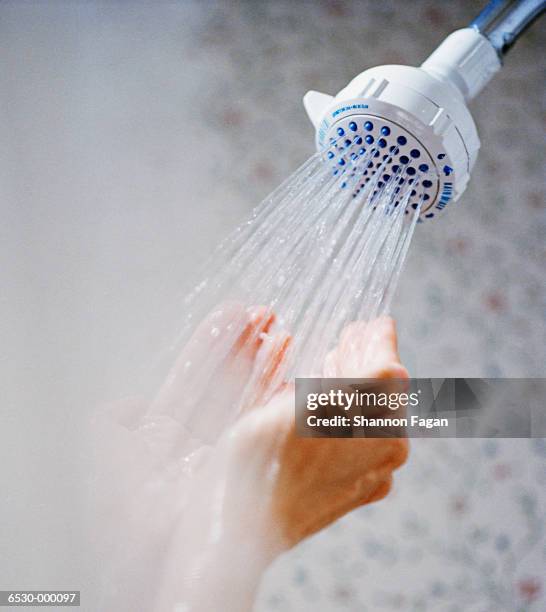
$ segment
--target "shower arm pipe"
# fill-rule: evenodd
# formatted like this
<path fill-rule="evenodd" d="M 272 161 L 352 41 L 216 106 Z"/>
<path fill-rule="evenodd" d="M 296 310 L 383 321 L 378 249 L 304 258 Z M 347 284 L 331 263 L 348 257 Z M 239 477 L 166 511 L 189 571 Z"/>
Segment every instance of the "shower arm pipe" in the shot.
<path fill-rule="evenodd" d="M 524 30 L 546 9 L 546 0 L 492 0 L 469 26 L 451 33 L 421 66 L 423 70 L 440 81 L 454 86 L 467 102 L 475 98 L 501 67 L 504 56 Z"/>
<path fill-rule="evenodd" d="M 488 39 L 500 59 L 504 57 L 519 37 L 546 9 L 546 0 L 491 0 L 470 26 L 476 30 Z"/>

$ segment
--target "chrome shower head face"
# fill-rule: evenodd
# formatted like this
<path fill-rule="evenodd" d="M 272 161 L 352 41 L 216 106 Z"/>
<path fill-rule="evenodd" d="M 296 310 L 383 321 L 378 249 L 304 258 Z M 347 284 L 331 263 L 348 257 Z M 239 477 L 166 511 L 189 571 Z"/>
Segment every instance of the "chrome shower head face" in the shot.
<path fill-rule="evenodd" d="M 354 146 L 362 140 L 363 153 L 372 150 L 372 155 L 389 169 L 397 171 L 401 179 L 414 182 L 411 205 L 420 204 L 420 221 L 441 216 L 449 205 L 458 200 L 466 188 L 480 145 L 475 124 L 465 102 L 475 96 L 499 67 L 498 57 L 488 41 L 475 30 L 468 28 L 452 33 L 420 68 L 390 65 L 369 69 L 358 75 L 334 97 L 314 91 L 308 92 L 304 98 L 305 108 L 316 129 L 316 143 L 318 151 L 324 151 L 325 157 L 341 165 L 347 163 L 347 153 L 354 156 Z"/>

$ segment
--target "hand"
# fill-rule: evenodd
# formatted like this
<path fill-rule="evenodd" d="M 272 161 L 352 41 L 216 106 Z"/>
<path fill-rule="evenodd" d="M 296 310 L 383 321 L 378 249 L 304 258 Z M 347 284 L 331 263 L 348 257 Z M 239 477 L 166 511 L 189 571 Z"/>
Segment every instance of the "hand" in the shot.
<path fill-rule="evenodd" d="M 407 457 L 408 444 L 406 439 L 362 438 L 299 438 L 295 430 L 293 389 L 288 388 L 276 396 L 269 404 L 240 420 L 229 434 L 231 460 L 243 466 L 251 464 L 260 465 L 262 472 L 251 475 L 258 483 L 271 483 L 271 491 L 262 491 L 262 499 L 270 500 L 270 515 L 280 538 L 279 547 L 288 548 L 360 505 L 377 501 L 387 495 L 391 487 L 393 470 L 403 464 Z M 369 324 L 355 323 L 345 327 L 338 345 L 328 356 L 325 365 L 325 376 L 341 378 L 371 378 L 385 380 L 384 386 L 375 391 L 393 393 L 408 377 L 408 373 L 399 362 L 394 321 L 388 318 L 380 318 Z M 273 465 L 278 466 L 273 483 L 269 475 Z"/>
<path fill-rule="evenodd" d="M 174 601 L 184 602 L 186 609 L 199 611 L 218 609 L 237 612 L 251 608 L 255 589 L 265 568 L 276 556 L 356 507 L 382 499 L 390 490 L 393 471 L 405 461 L 408 452 L 407 441 L 403 439 L 323 439 L 298 438 L 295 431 L 293 388 L 286 385 L 271 401 L 244 414 L 222 436 L 194 478 L 195 494 L 175 537 L 173 549 L 181 551 L 171 558 L 162 591 L 173 599 L 164 599 L 157 609 L 164 610 Z M 343 332 L 338 346 L 326 360 L 329 372 L 337 377 L 381 378 L 389 389 L 409 376 L 399 363 L 394 322 L 389 319 L 380 319 L 368 325 L 352 324 Z M 279 355 L 271 354 L 272 362 L 279 364 Z"/>
<path fill-rule="evenodd" d="M 276 317 L 272 311 L 262 306 L 246 307 L 239 303 L 232 302 L 220 305 L 201 322 L 182 351 L 148 412 L 150 418 L 169 416 L 185 427 L 189 435 L 205 443 L 215 442 L 219 434 L 234 421 L 240 412 L 262 402 L 267 395 L 281 382 L 281 367 L 290 345 L 290 338 L 286 333 L 276 330 Z M 252 388 L 252 395 L 244 394 L 245 388 Z"/>
<path fill-rule="evenodd" d="M 111 592 L 107 599 L 110 609 L 171 611 L 181 602 L 189 612 L 221 609 L 228 612 L 249 609 L 262 572 L 274 557 L 357 506 L 379 500 L 389 492 L 393 470 L 407 458 L 406 440 L 364 439 L 299 439 L 295 433 L 293 389 L 285 384 L 267 404 L 250 406 L 221 436 L 213 447 L 190 441 L 187 426 L 188 409 L 180 410 L 189 388 L 184 385 L 186 366 L 210 355 L 217 335 L 210 335 L 211 322 L 224 334 L 236 316 L 239 332 L 227 365 L 213 384 L 232 401 L 254 371 L 254 361 L 260 357 L 261 384 L 264 390 L 281 373 L 290 339 L 285 333 L 274 333 L 274 316 L 263 308 L 243 309 L 235 305 L 226 316 L 205 320 L 182 353 L 175 368 L 150 409 L 133 402 L 112 411 L 115 423 L 109 435 L 101 435 L 101 442 L 112 439 L 111 451 L 100 453 L 106 467 L 109 490 L 103 497 L 113 532 L 103 529 L 107 522 L 104 515 L 99 525 L 109 546 L 115 547 L 108 555 Z M 325 362 L 325 372 L 328 376 L 382 378 L 386 385 L 408 377 L 398 358 L 394 322 L 382 318 L 369 325 L 358 323 L 348 326 Z M 192 409 L 207 412 L 215 406 L 195 404 Z M 189 450 L 194 450 L 191 470 L 187 470 Z"/>

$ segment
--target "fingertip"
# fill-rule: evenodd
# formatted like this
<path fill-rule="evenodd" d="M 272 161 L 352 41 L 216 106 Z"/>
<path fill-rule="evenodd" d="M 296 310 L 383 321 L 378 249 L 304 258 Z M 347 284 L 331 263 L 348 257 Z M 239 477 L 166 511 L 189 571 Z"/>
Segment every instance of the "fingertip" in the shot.
<path fill-rule="evenodd" d="M 392 361 L 378 367 L 372 368 L 365 374 L 369 378 L 378 379 L 403 382 L 404 391 L 408 388 L 409 374 L 408 370 L 398 361 Z"/>
<path fill-rule="evenodd" d="M 269 356 L 267 365 L 263 369 L 264 374 L 261 382 L 266 386 L 274 379 L 281 365 L 285 359 L 292 340 L 292 336 L 286 333 L 282 333 L 273 338 L 271 344 L 271 352 Z"/>
<path fill-rule="evenodd" d="M 405 464 L 409 456 L 409 443 L 407 438 L 398 438 L 393 440 L 394 444 L 394 451 L 391 458 L 390 462 L 392 469 L 396 469 L 400 467 Z"/>
<path fill-rule="evenodd" d="M 391 476 L 380 484 L 365 503 L 372 503 L 380 500 L 386 497 L 390 492 L 392 488 L 393 480 Z"/>
<path fill-rule="evenodd" d="M 274 312 L 270 311 L 268 311 L 268 312 L 264 317 L 264 322 L 261 331 L 263 333 L 269 333 L 276 319 L 276 316 Z"/>
<path fill-rule="evenodd" d="M 236 352 L 246 347 L 254 349 L 258 349 L 263 340 L 261 334 L 269 332 L 275 320 L 275 315 L 268 307 L 255 305 L 245 309 L 247 320 L 234 346 Z"/>

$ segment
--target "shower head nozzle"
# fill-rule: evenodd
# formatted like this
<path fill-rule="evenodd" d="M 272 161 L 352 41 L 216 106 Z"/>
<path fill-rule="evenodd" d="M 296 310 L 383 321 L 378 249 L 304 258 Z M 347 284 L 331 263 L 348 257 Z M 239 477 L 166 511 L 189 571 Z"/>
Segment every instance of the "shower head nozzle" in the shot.
<path fill-rule="evenodd" d="M 466 28 L 452 33 L 420 67 L 389 65 L 372 68 L 361 73 L 334 97 L 313 91 L 308 92 L 304 98 L 304 106 L 316 130 L 316 144 L 318 149 L 343 159 L 345 143 L 362 140 L 364 146 L 382 149 L 390 156 L 387 163 L 395 167 L 403 167 L 408 174 L 419 173 L 421 179 L 413 197 L 421 206 L 421 219 L 430 219 L 442 213 L 449 203 L 457 200 L 466 188 L 480 145 L 476 128 L 466 103 L 480 91 L 500 67 L 500 61 L 491 43 L 474 28 Z"/>

